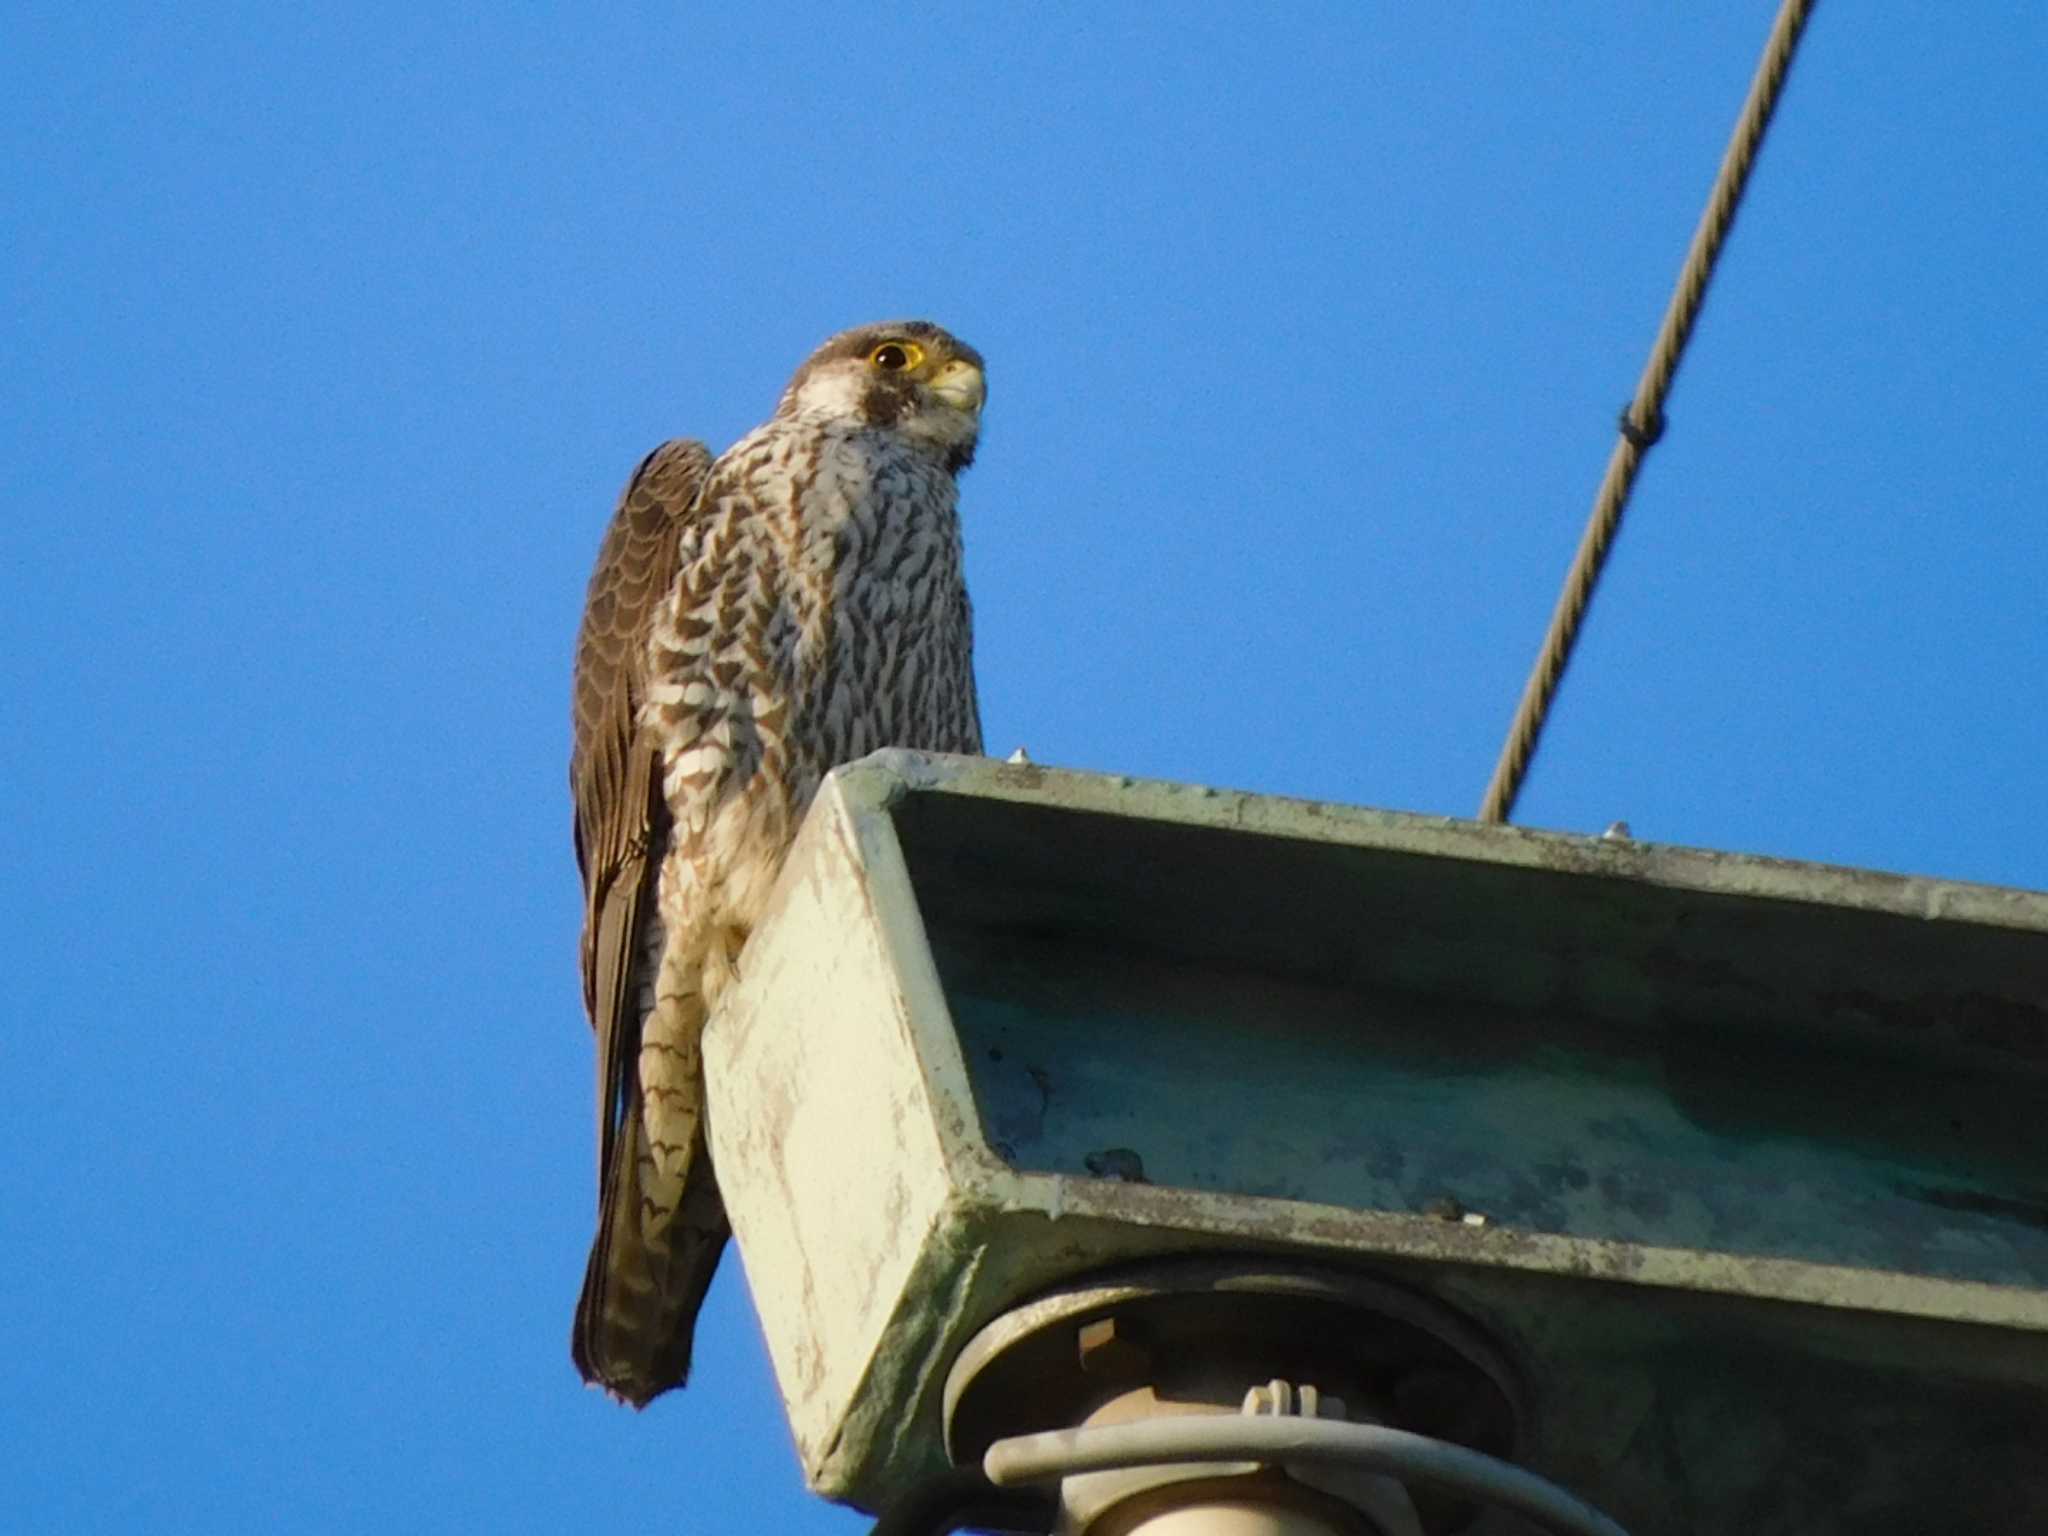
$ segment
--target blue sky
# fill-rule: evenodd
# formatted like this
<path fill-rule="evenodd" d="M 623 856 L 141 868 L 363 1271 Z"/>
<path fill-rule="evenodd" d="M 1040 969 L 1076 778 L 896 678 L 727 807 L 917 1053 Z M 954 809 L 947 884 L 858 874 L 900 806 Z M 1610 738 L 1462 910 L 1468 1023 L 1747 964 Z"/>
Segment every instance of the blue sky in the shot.
<path fill-rule="evenodd" d="M 597 536 L 626 473 L 667 435 L 731 442 L 826 333 L 893 314 L 936 318 L 988 355 L 992 405 L 964 504 L 990 745 L 1052 763 L 1461 816 L 1474 808 L 1768 24 L 1772 6 L 794 6 L 789 8 L 10 5 L 0 26 L 0 635 L 12 660 L 0 698 L 0 954 L 8 979 L 0 1054 L 1 1502 L 10 1531 L 558 1531 L 596 1522 L 850 1534 L 865 1524 L 803 1495 L 736 1263 L 713 1293 L 692 1388 L 635 1418 L 577 1385 L 564 1346 L 591 1220 L 589 1049 L 575 974 L 576 894 L 564 778 L 568 649 Z M 1820 7 L 1517 819 L 1590 832 L 1625 816 L 1639 837 L 2047 888 L 2048 582 L 2048 10 L 1901 4 Z"/>

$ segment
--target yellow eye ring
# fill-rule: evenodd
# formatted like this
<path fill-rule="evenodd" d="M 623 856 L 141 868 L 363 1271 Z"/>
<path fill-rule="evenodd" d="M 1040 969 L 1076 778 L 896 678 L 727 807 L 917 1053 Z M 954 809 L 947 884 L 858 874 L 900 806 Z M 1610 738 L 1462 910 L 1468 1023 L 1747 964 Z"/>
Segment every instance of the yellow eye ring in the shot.
<path fill-rule="evenodd" d="M 885 372 L 904 372 L 918 367 L 924 361 L 924 351 L 917 343 L 906 340 L 890 340 L 877 345 L 869 354 L 867 360 L 871 366 Z"/>

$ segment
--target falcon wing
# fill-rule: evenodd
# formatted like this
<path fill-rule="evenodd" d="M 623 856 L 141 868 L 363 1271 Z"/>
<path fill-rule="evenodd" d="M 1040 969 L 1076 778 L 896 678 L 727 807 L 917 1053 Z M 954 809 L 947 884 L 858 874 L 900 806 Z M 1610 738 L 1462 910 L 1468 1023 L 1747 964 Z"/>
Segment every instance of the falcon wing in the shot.
<path fill-rule="evenodd" d="M 703 443 L 676 439 L 655 450 L 634 472 L 602 543 L 589 588 L 574 664 L 571 778 L 576 849 L 586 897 L 581 956 L 586 1008 L 597 1036 L 600 1211 L 610 1209 L 603 1189 L 614 1163 L 613 1146 L 639 1047 L 641 971 L 649 962 L 641 932 L 667 840 L 668 819 L 656 750 L 640 733 L 637 714 L 645 692 L 649 625 L 676 580 L 681 530 L 693 514 L 714 459 Z"/>

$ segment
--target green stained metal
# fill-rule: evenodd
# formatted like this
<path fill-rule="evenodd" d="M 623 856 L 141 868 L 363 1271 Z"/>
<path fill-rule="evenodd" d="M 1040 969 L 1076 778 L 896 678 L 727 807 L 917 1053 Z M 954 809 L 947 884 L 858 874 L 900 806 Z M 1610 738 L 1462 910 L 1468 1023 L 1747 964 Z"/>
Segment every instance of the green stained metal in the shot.
<path fill-rule="evenodd" d="M 1457 1306 L 1508 1351 L 1530 1392 L 1522 1458 L 1643 1531 L 1788 1532 L 2011 1528 L 2048 1503 L 2048 897 L 2016 891 L 999 764 L 883 753 L 833 777 L 806 824 L 737 990 L 707 1036 L 715 1154 L 808 1477 L 823 1492 L 872 1506 L 941 1461 L 936 1394 L 954 1354 L 977 1327 L 1037 1291 L 1121 1261 L 1216 1249 L 1311 1257 L 1393 1280 Z"/>

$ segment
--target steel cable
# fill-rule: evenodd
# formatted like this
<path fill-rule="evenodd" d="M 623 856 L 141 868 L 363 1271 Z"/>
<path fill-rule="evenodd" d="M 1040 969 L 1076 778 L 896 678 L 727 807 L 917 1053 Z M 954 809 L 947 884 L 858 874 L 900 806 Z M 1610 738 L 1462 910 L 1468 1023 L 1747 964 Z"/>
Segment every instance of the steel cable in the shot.
<path fill-rule="evenodd" d="M 1622 415 L 1619 431 L 1589 519 L 1478 813 L 1480 821 L 1504 822 L 1513 809 L 1596 584 L 1618 528 L 1642 459 L 1664 430 L 1663 407 L 1766 130 L 1779 99 L 1796 46 L 1813 6 L 1813 0 L 1783 0 L 1633 399 Z"/>

